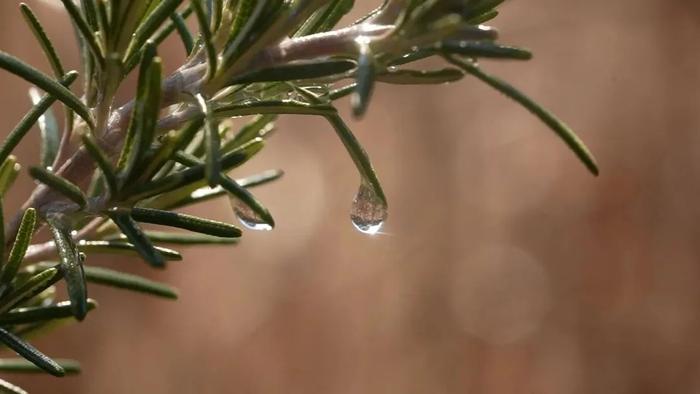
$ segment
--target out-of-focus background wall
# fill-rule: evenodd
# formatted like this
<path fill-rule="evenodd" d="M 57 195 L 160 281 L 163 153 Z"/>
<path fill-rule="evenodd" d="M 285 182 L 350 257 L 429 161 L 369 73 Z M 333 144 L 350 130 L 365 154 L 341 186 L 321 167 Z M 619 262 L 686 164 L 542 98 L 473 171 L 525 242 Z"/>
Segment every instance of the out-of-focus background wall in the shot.
<path fill-rule="evenodd" d="M 700 99 L 700 5 L 696 0 L 510 0 L 495 23 L 506 42 L 528 46 L 537 56 L 530 63 L 486 63 L 484 67 L 510 80 L 557 113 L 579 132 L 599 159 L 603 175 L 593 179 L 552 133 L 524 110 L 473 79 L 441 87 L 380 87 L 367 118 L 352 125 L 374 160 L 390 198 L 391 212 L 384 234 L 370 238 L 353 230 L 347 214 L 359 177 L 326 123 L 305 118 L 285 118 L 268 149 L 239 175 L 260 169 L 284 168 L 287 177 L 257 191 L 276 216 L 278 228 L 270 233 L 247 232 L 239 247 L 189 250 L 184 263 L 154 274 L 134 259 L 114 263 L 179 286 L 182 299 L 172 303 L 93 286 L 90 293 L 102 306 L 83 323 L 62 329 L 35 343 L 52 356 L 76 358 L 84 362 L 84 374 L 60 380 L 41 376 L 11 377 L 33 392 L 72 393 L 497 393 L 700 393 Z M 15 1 L 0 1 L 0 49 L 47 66 L 18 13 Z M 9 130 L 27 109 L 26 83 L 1 72 L 0 130 Z M 65 59 L 76 58 L 66 17 L 33 1 Z M 224 200 L 193 210 L 204 215 L 233 221 L 228 202 Z M 33 185 L 25 177 L 6 207 L 15 210 Z M 36 161 L 38 145 L 31 140 L 22 144 L 19 155 L 24 164 Z M 174 43 L 165 50 L 171 68 L 182 55 Z M 376 2 L 364 0 L 359 8 L 369 10 Z"/>

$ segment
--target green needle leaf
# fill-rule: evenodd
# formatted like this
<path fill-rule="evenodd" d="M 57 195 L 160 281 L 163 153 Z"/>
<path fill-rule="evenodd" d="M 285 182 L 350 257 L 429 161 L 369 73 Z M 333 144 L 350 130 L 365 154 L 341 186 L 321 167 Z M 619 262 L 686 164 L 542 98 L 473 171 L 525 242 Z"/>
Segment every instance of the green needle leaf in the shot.
<path fill-rule="evenodd" d="M 26 21 L 42 48 L 53 70 L 56 77 L 58 78 L 62 77 L 65 73 L 62 63 L 52 43 L 40 22 L 29 6 L 24 3 L 20 3 L 20 9 Z"/>
<path fill-rule="evenodd" d="M 125 179 L 129 174 L 130 170 L 135 166 L 137 157 L 140 153 L 137 151 L 144 146 L 150 146 L 151 140 L 146 144 L 140 144 L 139 138 L 145 113 L 149 85 L 147 82 L 149 75 L 149 68 L 153 63 L 154 58 L 157 56 L 156 47 L 148 41 L 142 51 L 138 80 L 136 98 L 134 106 L 121 153 L 117 163 L 117 167 L 123 174 Z"/>
<path fill-rule="evenodd" d="M 117 4 L 111 4 L 111 21 L 112 27 L 109 35 L 112 52 L 123 56 L 128 53 L 127 49 L 131 48 L 134 33 L 144 19 L 154 2 L 150 0 L 145 1 L 121 0 L 117 0 Z M 139 46 L 136 51 L 142 48 Z M 111 3 L 116 3 L 112 0 Z"/>
<path fill-rule="evenodd" d="M 211 31 L 216 31 L 220 26 L 224 4 L 223 5 L 224 0 L 207 0 L 208 16 L 210 20 Z"/>
<path fill-rule="evenodd" d="M 409 85 L 434 84 L 439 84 L 448 83 L 460 80 L 464 77 L 464 73 L 460 70 L 455 68 L 444 68 L 446 69 L 428 71 L 420 70 L 408 70 L 404 69 L 389 71 L 377 76 L 377 81 L 390 84 Z"/>
<path fill-rule="evenodd" d="M 144 45 L 151 37 L 176 10 L 178 6 L 182 3 L 182 0 L 161 0 L 153 10 L 139 25 L 135 33 L 127 51 L 125 58 L 126 69 L 131 70 L 137 64 L 138 56 Z"/>
<path fill-rule="evenodd" d="M 139 83 L 135 107 L 127 135 L 123 152 L 119 162 L 119 168 L 123 170 L 123 179 L 128 182 L 134 175 L 135 169 L 140 168 L 144 159 L 154 140 L 158 117 L 160 110 L 162 74 L 162 61 L 155 54 L 155 47 L 152 43 L 148 43 L 141 64 L 139 76 Z"/>
<path fill-rule="evenodd" d="M 28 394 L 27 391 L 4 380 L 0 379 L 0 393 L 7 394 Z"/>
<path fill-rule="evenodd" d="M 105 153 L 101 148 L 90 132 L 87 131 L 80 134 L 83 144 L 88 153 L 89 153 L 100 169 L 108 187 L 111 196 L 114 196 L 118 190 L 118 184 L 116 171 L 111 162 Z"/>
<path fill-rule="evenodd" d="M 450 62 L 460 67 L 467 72 L 508 97 L 514 100 L 536 116 L 558 135 L 580 159 L 593 175 L 599 175 L 599 170 L 595 159 L 583 142 L 580 139 L 569 127 L 547 110 L 545 109 L 511 85 L 500 79 L 485 73 L 477 66 L 471 62 L 458 59 L 451 56 L 444 57 Z"/>
<path fill-rule="evenodd" d="M 232 12 L 234 16 L 232 25 L 231 30 L 229 34 L 229 42 L 231 42 L 237 38 L 245 25 L 252 15 L 255 4 L 255 0 L 239 0 L 235 6 L 236 8 Z"/>
<path fill-rule="evenodd" d="M 483 58 L 507 59 L 522 60 L 528 60 L 532 59 L 532 53 L 525 49 L 509 46 L 499 45 L 489 41 L 448 41 L 440 44 L 439 49 L 445 53 L 470 57 Z"/>
<path fill-rule="evenodd" d="M 181 14 L 177 13 L 173 13 L 170 17 L 177 32 L 180 37 L 184 47 L 187 55 L 191 55 L 194 48 L 194 39 L 186 24 L 185 20 Z"/>
<path fill-rule="evenodd" d="M 91 128 L 94 128 L 94 124 L 88 108 L 81 100 L 65 87 L 45 74 L 20 60 L 4 52 L 0 51 L 0 68 L 16 75 L 35 85 L 50 94 L 54 96 L 60 101 L 75 111 L 80 117 L 84 119 Z"/>
<path fill-rule="evenodd" d="M 283 170 L 274 169 L 270 170 L 267 170 L 247 177 L 234 180 L 242 187 L 247 188 L 251 188 L 263 185 L 276 180 L 280 179 L 284 174 Z"/>
<path fill-rule="evenodd" d="M 71 301 L 66 301 L 48 306 L 41 306 L 27 307 L 15 309 L 9 311 L 0 316 L 0 325 L 3 326 L 13 325 L 32 324 L 45 321 L 73 317 L 73 307 Z M 89 312 L 97 307 L 97 301 L 88 298 L 87 303 L 87 308 Z M 3 370 L 3 360 L 0 360 L 0 371 Z"/>
<path fill-rule="evenodd" d="M 41 167 L 30 167 L 30 175 L 35 179 L 45 184 L 52 189 L 58 192 L 77 204 L 82 208 L 87 207 L 87 198 L 78 186 L 72 183 L 66 179 L 55 174 Z"/>
<path fill-rule="evenodd" d="M 174 154 L 173 160 L 180 164 L 185 166 L 190 167 L 202 164 L 204 163 L 197 157 L 191 154 L 184 152 L 178 152 Z"/>
<path fill-rule="evenodd" d="M 200 245 L 209 244 L 213 245 L 234 244 L 238 242 L 238 239 L 234 238 L 230 238 L 216 237 L 202 234 L 194 233 L 169 232 L 151 231 L 146 231 L 146 236 L 152 241 L 160 244 L 183 245 Z M 118 239 L 123 240 L 127 238 L 120 234 Z"/>
<path fill-rule="evenodd" d="M 206 157 L 205 174 L 208 183 L 210 187 L 214 187 L 219 183 L 220 179 L 221 166 L 220 161 L 220 152 L 221 144 L 219 132 L 218 123 L 214 117 L 212 110 L 209 104 L 201 94 L 196 94 L 195 99 L 201 110 L 204 115 L 205 141 Z"/>
<path fill-rule="evenodd" d="M 131 217 L 127 211 L 116 209 L 112 209 L 108 214 L 114 223 L 119 227 L 122 232 L 133 245 L 144 260 L 155 268 L 165 268 L 165 260 L 163 256 L 154 246 L 135 221 Z"/>
<path fill-rule="evenodd" d="M 225 223 L 184 214 L 147 208 L 132 208 L 131 215 L 134 220 L 141 222 L 162 225 L 184 229 L 199 233 L 220 237 L 231 238 L 236 238 L 241 236 L 241 231 L 235 226 Z"/>
<path fill-rule="evenodd" d="M 274 220 L 267 208 L 266 208 L 246 189 L 227 176 L 222 176 L 221 185 L 222 188 L 232 195 L 251 210 L 255 215 L 257 219 L 272 227 L 276 226 Z"/>
<path fill-rule="evenodd" d="M 185 148 L 193 139 L 202 126 L 203 122 L 201 119 L 196 119 L 187 125 L 177 133 L 174 137 L 163 144 L 156 152 L 152 159 L 149 160 L 148 167 L 143 173 L 142 180 L 150 180 L 168 161 L 172 159 L 176 152 L 178 152 Z"/>
<path fill-rule="evenodd" d="M 295 34 L 296 37 L 305 36 L 311 34 L 328 31 L 332 29 L 347 13 L 351 11 L 354 4 L 354 0 L 334 0 L 330 1 L 310 17 Z"/>
<path fill-rule="evenodd" d="M 237 12 L 231 34 L 230 40 L 224 52 L 222 62 L 225 67 L 232 63 L 243 51 L 245 46 L 246 41 L 250 38 L 251 32 L 259 21 L 266 7 L 270 1 L 268 0 L 241 0 Z"/>
<path fill-rule="evenodd" d="M 66 374 L 65 370 L 56 362 L 20 338 L 5 329 L 0 328 L 0 341 L 8 347 L 41 369 L 55 376 L 61 377 Z"/>
<path fill-rule="evenodd" d="M 109 18 L 109 13 L 107 0 L 94 0 L 96 4 L 96 9 L 98 30 L 105 35 L 105 39 L 108 40 L 111 38 L 110 35 L 111 26 Z"/>
<path fill-rule="evenodd" d="M 475 1 L 471 1 L 469 5 L 467 10 L 462 14 L 463 18 L 467 19 L 467 20 L 478 17 L 483 14 L 486 13 L 495 8 L 506 0 L 477 0 Z"/>
<path fill-rule="evenodd" d="M 62 224 L 55 217 L 49 216 L 47 219 L 52 236 L 58 250 L 60 261 L 60 267 L 67 285 L 69 297 L 71 302 L 73 313 L 77 320 L 82 321 L 88 313 L 87 296 L 87 291 L 83 266 L 83 257 L 75 245 L 68 231 L 62 228 Z"/>
<path fill-rule="evenodd" d="M 80 2 L 82 10 L 83 15 L 91 30 L 97 30 L 99 26 L 98 25 L 97 5 L 96 4 L 97 0 L 84 0 Z"/>
<path fill-rule="evenodd" d="M 15 277 L 22 262 L 33 235 L 37 217 L 35 208 L 29 208 L 24 212 L 17 235 L 10 252 L 7 263 L 3 268 L 0 277 L 0 294 L 5 294 L 8 289 L 10 284 Z"/>
<path fill-rule="evenodd" d="M 477 25 L 482 24 L 491 20 L 495 18 L 500 14 L 497 10 L 491 10 L 472 18 L 467 21 L 468 24 L 473 25 Z"/>
<path fill-rule="evenodd" d="M 105 61 L 104 56 L 94 33 L 88 23 L 83 17 L 80 10 L 72 0 L 61 0 L 72 21 L 79 32 L 94 58 L 101 67 L 104 67 Z"/>
<path fill-rule="evenodd" d="M 51 108 L 48 108 L 43 115 L 39 117 L 38 122 L 39 128 L 41 132 L 41 144 L 40 161 L 42 167 L 50 167 L 56 158 L 60 143 L 61 137 L 61 131 Z M 38 89 L 34 88 L 30 88 L 29 93 L 33 105 L 37 105 L 41 103 L 42 97 Z"/>
<path fill-rule="evenodd" d="M 173 300 L 178 298 L 178 294 L 176 290 L 167 285 L 144 278 L 136 275 L 130 274 L 99 267 L 85 266 L 85 272 L 88 282 L 109 286 L 133 291 L 156 296 Z"/>
<path fill-rule="evenodd" d="M 201 185 L 205 180 L 205 165 L 197 165 L 171 175 L 169 175 L 146 184 L 138 185 L 133 188 L 128 190 L 129 201 L 140 201 L 161 194 L 184 188 L 187 186 L 195 184 Z M 263 139 L 255 139 L 235 150 L 227 153 L 221 158 L 221 165 L 222 171 L 227 171 L 244 163 L 260 151 L 264 145 Z"/>
<path fill-rule="evenodd" d="M 0 371 L 8 373 L 35 373 L 40 372 L 43 370 L 27 360 L 18 358 L 10 359 L 6 358 L 4 359 L 0 359 Z M 64 369 L 66 375 L 80 374 L 81 370 L 80 365 L 76 360 L 60 359 L 53 360 Z"/>
<path fill-rule="evenodd" d="M 217 53 L 213 41 L 212 33 L 209 26 L 209 21 L 203 6 L 201 0 L 191 0 L 190 4 L 191 4 L 197 18 L 199 25 L 200 32 L 207 56 L 208 72 L 208 79 L 212 78 L 216 75 L 218 58 L 217 57 Z"/>
<path fill-rule="evenodd" d="M 267 114 L 269 115 L 259 115 L 254 118 L 254 120 L 245 125 L 235 136 L 235 137 L 224 144 L 222 148 L 223 152 L 227 152 L 255 138 L 261 138 L 273 128 L 273 122 L 277 119 L 276 115 Z"/>
<path fill-rule="evenodd" d="M 363 180 L 368 183 L 381 201 L 386 206 L 387 200 L 376 173 L 366 152 L 352 132 L 338 114 L 326 116 L 326 118 L 333 127 L 355 164 Z"/>
<path fill-rule="evenodd" d="M 277 67 L 264 69 L 241 75 L 236 77 L 232 82 L 234 84 L 244 84 L 260 82 L 269 82 L 290 81 L 330 77 L 348 72 L 356 67 L 355 63 L 347 60 L 340 60 L 331 59 L 327 60 L 315 61 L 297 64 L 282 65 Z"/>
<path fill-rule="evenodd" d="M 21 170 L 21 166 L 16 162 L 16 158 L 10 154 L 4 161 L 0 168 L 0 198 L 2 198 L 5 194 L 11 187 L 14 183 Z"/>
<path fill-rule="evenodd" d="M 170 210 L 186 206 L 192 204 L 207 201 L 227 194 L 226 190 L 219 186 L 215 188 L 204 187 L 200 188 L 194 187 L 189 187 L 177 192 L 166 194 L 148 202 L 148 207 L 153 208 Z M 245 178 L 234 181 L 242 187 L 251 188 L 271 182 L 278 179 L 284 175 L 283 171 L 279 170 L 268 170 Z"/>
<path fill-rule="evenodd" d="M 328 96 L 331 101 L 335 101 L 345 97 L 355 92 L 357 83 L 352 83 L 339 88 L 334 89 L 329 92 Z"/>
<path fill-rule="evenodd" d="M 56 100 L 56 96 L 49 94 L 40 99 L 34 106 L 21 120 L 9 134 L 0 147 L 0 162 L 5 161 L 10 154 L 33 126 L 51 106 Z M 78 76 L 77 72 L 71 71 L 64 76 L 59 86 L 69 86 Z"/>
<path fill-rule="evenodd" d="M 177 29 L 179 29 L 176 25 L 177 22 L 171 20 L 156 33 L 152 35 L 150 39 L 154 42 L 159 45 Z M 193 12 L 191 6 L 187 5 L 185 9 L 180 13 L 175 13 L 171 14 L 170 18 L 173 19 L 176 14 L 179 18 L 178 19 L 186 20 Z M 194 41 L 193 43 L 193 49 L 194 47 Z"/>
<path fill-rule="evenodd" d="M 432 47 L 414 51 L 395 60 L 390 65 L 396 66 L 421 60 L 434 55 L 458 55 L 473 58 L 484 58 L 512 60 L 530 60 L 532 57 L 532 53 L 526 49 L 517 47 L 497 44 L 491 41 L 457 40 L 447 40 L 437 44 Z"/>
<path fill-rule="evenodd" d="M 267 101 L 233 105 L 224 105 L 213 108 L 217 117 L 227 118 L 231 117 L 240 116 L 264 114 L 275 114 L 279 115 L 283 114 L 306 115 L 332 115 L 337 112 L 335 108 L 329 105 L 319 104 L 311 104 L 289 100 L 283 100 L 279 101 Z"/>
<path fill-rule="evenodd" d="M 13 308 L 26 302 L 38 295 L 61 279 L 61 272 L 56 268 L 49 268 L 38 273 L 22 283 L 13 291 L 0 299 L 0 315 L 1 315 Z"/>
<path fill-rule="evenodd" d="M 122 241 L 107 241 L 103 240 L 91 241 L 81 240 L 78 244 L 79 249 L 86 254 L 101 254 L 138 254 L 139 252 L 133 244 Z M 155 250 L 161 254 L 165 260 L 172 261 L 182 261 L 182 256 L 178 251 L 157 246 L 154 246 Z M 149 233 L 146 231 L 146 236 L 150 238 Z"/>
<path fill-rule="evenodd" d="M 253 58 L 267 46 L 274 45 L 293 34 L 305 20 L 309 18 L 326 1 L 320 0 L 303 0 L 291 2 L 275 1 L 267 1 L 263 0 L 256 2 L 254 10 L 237 35 L 227 46 L 223 52 L 222 61 L 224 71 L 213 81 L 213 86 L 225 85 L 224 81 L 228 81 L 248 66 Z"/>

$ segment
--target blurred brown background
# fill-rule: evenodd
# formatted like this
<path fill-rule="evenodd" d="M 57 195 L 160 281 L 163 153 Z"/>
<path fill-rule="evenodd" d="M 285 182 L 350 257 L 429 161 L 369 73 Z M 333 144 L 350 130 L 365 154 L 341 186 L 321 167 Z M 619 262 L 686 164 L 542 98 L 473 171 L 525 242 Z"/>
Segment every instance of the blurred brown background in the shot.
<path fill-rule="evenodd" d="M 155 274 L 133 259 L 115 263 L 176 285 L 182 290 L 179 302 L 167 302 L 95 286 L 90 291 L 102 306 L 83 323 L 62 329 L 35 343 L 52 356 L 75 358 L 84 362 L 84 374 L 59 380 L 42 376 L 8 377 L 34 392 L 71 393 L 553 393 L 700 393 L 700 204 L 700 108 L 698 104 L 700 81 L 700 5 L 696 0 L 510 0 L 494 24 L 502 31 L 502 41 L 530 47 L 537 57 L 527 64 L 489 63 L 485 67 L 519 86 L 557 113 L 578 131 L 599 158 L 603 175 L 594 179 L 551 132 L 524 110 L 473 79 L 445 87 L 380 87 L 367 119 L 352 125 L 374 160 L 390 199 L 391 213 L 383 235 L 368 237 L 353 230 L 346 213 L 359 181 L 350 160 L 326 123 L 305 118 L 285 118 L 268 149 L 239 175 L 269 168 L 282 168 L 288 173 L 284 179 L 257 191 L 276 216 L 278 228 L 270 233 L 247 232 L 241 246 L 187 251 L 185 262 Z M 12 1 L 0 1 L 0 48 L 48 69 Z M 28 107 L 25 83 L 2 72 L 0 130 L 10 130 Z M 64 16 L 34 2 L 42 17 L 65 59 L 76 58 L 71 33 Z M 226 200 L 193 210 L 203 215 L 234 220 Z M 37 160 L 35 140 L 21 144 L 20 157 L 24 164 Z M 15 210 L 32 186 L 25 178 L 6 208 Z M 171 43 L 167 57 L 172 68 L 181 55 L 179 46 Z M 365 0 L 358 7 L 366 11 L 377 2 Z"/>

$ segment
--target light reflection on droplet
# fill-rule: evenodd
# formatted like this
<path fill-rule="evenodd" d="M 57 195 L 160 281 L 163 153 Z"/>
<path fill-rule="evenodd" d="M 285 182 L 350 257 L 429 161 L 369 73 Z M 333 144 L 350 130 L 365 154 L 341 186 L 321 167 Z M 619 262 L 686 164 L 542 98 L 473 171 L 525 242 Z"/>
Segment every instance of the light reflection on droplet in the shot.
<path fill-rule="evenodd" d="M 234 212 L 241 223 L 247 228 L 252 230 L 261 231 L 270 231 L 274 228 L 269 224 L 267 223 L 249 207 L 236 199 L 232 198 L 231 203 L 233 207 Z"/>
<path fill-rule="evenodd" d="M 388 215 L 387 206 L 377 194 L 375 190 L 369 185 L 363 181 L 360 186 L 351 206 L 350 217 L 353 224 L 357 230 L 365 234 L 372 235 L 378 234 Z"/>
<path fill-rule="evenodd" d="M 361 46 L 364 45 L 368 45 L 371 43 L 371 39 L 369 36 L 361 35 L 356 38 L 355 39 L 356 43 Z"/>

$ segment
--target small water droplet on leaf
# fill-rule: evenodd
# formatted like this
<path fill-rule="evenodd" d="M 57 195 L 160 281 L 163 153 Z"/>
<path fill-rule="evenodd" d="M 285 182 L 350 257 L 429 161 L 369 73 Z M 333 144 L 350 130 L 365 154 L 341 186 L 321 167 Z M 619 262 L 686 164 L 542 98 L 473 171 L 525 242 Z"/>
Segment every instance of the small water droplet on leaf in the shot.
<path fill-rule="evenodd" d="M 263 231 L 270 231 L 274 228 L 269 224 L 267 223 L 249 207 L 236 199 L 231 198 L 231 202 L 235 214 L 241 223 L 247 228 L 252 230 Z"/>
<path fill-rule="evenodd" d="M 372 187 L 363 181 L 360 186 L 352 204 L 350 215 L 351 220 L 356 229 L 364 234 L 373 235 L 377 234 L 386 220 L 388 215 L 388 211 L 387 206 Z"/>

